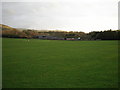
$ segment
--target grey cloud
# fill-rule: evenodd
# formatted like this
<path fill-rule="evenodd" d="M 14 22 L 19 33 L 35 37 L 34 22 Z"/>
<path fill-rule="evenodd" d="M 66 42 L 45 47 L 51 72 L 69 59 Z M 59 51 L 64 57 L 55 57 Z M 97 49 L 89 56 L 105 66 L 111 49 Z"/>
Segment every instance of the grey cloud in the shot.
<path fill-rule="evenodd" d="M 98 23 L 100 27 L 97 28 L 106 29 L 117 27 L 116 26 L 117 10 L 116 6 L 113 5 L 114 0 L 110 0 L 107 2 L 108 0 L 103 0 L 105 1 L 99 0 L 49 0 L 42 0 L 39 2 L 3 2 L 2 5 L 2 16 L 3 22 L 1 23 L 6 24 L 14 27 L 23 28 L 28 28 L 47 29 L 65 29 L 67 30 L 71 28 L 72 29 L 83 30 L 87 31 L 88 29 L 90 30 L 95 29 L 93 30 L 98 29 L 94 26 L 98 26 L 95 24 Z M 109 24 L 108 27 L 103 28 L 106 23 L 103 23 L 106 22 Z M 114 20 L 112 21 L 116 23 L 113 26 L 112 24 L 114 23 L 108 22 L 110 20 Z M 101 21 L 103 18 L 103 22 L 102 23 Z M 105 2 L 107 3 L 102 3 Z M 101 23 L 101 27 L 100 25 Z"/>

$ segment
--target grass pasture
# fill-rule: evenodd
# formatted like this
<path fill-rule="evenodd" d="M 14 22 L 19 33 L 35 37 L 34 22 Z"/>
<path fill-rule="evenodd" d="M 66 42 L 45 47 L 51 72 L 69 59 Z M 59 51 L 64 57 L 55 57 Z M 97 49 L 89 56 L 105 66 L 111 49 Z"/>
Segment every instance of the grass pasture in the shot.
<path fill-rule="evenodd" d="M 117 41 L 68 41 L 46 40 L 39 40 L 31 39 L 29 42 L 25 39 L 10 39 L 4 38 L 3 41 L 2 53 L 3 53 L 2 57 L 3 59 L 2 64 L 3 62 L 3 88 L 113 88 L 118 87 L 117 82 L 118 84 L 118 46 Z"/>

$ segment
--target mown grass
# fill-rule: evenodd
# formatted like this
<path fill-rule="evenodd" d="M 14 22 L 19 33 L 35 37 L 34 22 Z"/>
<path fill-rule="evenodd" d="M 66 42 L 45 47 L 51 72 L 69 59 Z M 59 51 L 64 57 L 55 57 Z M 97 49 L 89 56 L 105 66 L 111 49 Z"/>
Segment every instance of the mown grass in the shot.
<path fill-rule="evenodd" d="M 4 37 L 3 42 L 3 88 L 113 88 L 118 87 L 118 46 L 117 41 L 67 41 L 47 40 L 39 40 L 31 39 L 28 43 L 26 39 L 5 39 Z"/>

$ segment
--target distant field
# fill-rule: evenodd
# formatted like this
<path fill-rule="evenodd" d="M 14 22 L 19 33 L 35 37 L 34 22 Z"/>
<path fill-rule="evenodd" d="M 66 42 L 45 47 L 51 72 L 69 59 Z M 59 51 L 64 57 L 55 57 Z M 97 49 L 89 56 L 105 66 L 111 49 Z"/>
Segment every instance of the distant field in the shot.
<path fill-rule="evenodd" d="M 31 39 L 29 42 L 25 39 L 3 39 L 3 88 L 113 88 L 118 87 L 117 82 L 118 84 L 118 46 L 117 41 L 68 41 L 46 40 L 39 40 Z"/>

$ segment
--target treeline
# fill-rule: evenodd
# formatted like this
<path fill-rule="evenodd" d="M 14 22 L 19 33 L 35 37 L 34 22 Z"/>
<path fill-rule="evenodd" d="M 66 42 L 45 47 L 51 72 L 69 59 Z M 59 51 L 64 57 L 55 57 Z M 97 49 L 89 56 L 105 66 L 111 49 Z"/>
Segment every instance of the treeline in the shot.
<path fill-rule="evenodd" d="M 83 32 L 74 32 L 70 31 L 72 32 L 60 31 L 44 31 L 30 30 L 30 29 L 19 31 L 21 30 L 14 29 L 12 30 L 2 30 L 2 37 L 17 38 L 35 38 L 37 36 L 41 36 L 39 35 L 43 36 L 41 35 L 48 36 L 53 36 L 58 37 L 69 38 L 72 37 L 70 38 L 75 38 L 85 35 L 85 33 Z"/>
<path fill-rule="evenodd" d="M 90 32 L 89 34 L 91 38 L 91 39 L 96 40 L 119 40 L 120 38 L 120 31 L 119 30 L 111 31 L 113 30 L 108 30 L 106 31 L 94 32 Z"/>
<path fill-rule="evenodd" d="M 120 39 L 119 35 L 120 37 L 120 30 L 114 30 L 98 31 L 93 31 L 88 33 L 73 31 L 68 32 L 66 31 L 41 31 L 28 29 L 26 30 L 20 30 L 13 28 L 10 27 L 5 25 L 1 25 L 0 28 L 1 29 L 2 29 L 0 32 L 2 35 L 2 37 L 15 38 L 36 38 L 36 36 L 43 36 L 41 35 L 48 36 L 52 36 L 62 38 L 80 38 L 80 40 L 118 40 Z"/>

